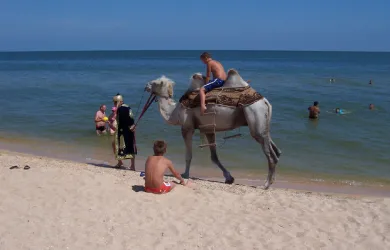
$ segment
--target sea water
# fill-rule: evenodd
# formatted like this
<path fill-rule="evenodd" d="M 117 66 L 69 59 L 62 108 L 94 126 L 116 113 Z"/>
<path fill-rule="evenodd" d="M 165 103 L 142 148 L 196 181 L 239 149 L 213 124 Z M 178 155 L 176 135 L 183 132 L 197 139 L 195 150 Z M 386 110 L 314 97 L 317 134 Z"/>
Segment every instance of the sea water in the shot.
<path fill-rule="evenodd" d="M 333 180 L 354 183 L 369 182 L 390 183 L 389 131 L 390 53 L 338 52 L 250 51 L 210 51 L 214 58 L 220 61 L 226 69 L 236 68 L 244 79 L 251 80 L 251 86 L 267 98 L 273 106 L 271 133 L 273 139 L 283 153 L 278 164 L 278 174 L 288 177 L 322 181 Z M 107 104 L 107 116 L 111 109 L 113 96 L 120 92 L 136 114 L 139 104 L 141 110 L 147 98 L 144 89 L 146 83 L 164 75 L 176 81 L 174 92 L 177 101 L 188 87 L 190 75 L 197 72 L 205 73 L 205 67 L 199 59 L 200 51 L 81 51 L 77 52 L 0 52 L 0 105 L 2 112 L 0 123 L 0 137 L 3 147 L 16 144 L 51 155 L 64 156 L 114 163 L 112 153 L 110 136 L 97 137 L 95 132 L 94 115 L 101 104 Z M 240 174 L 248 178 L 263 179 L 267 169 L 267 162 L 260 145 L 251 138 L 247 126 L 239 130 L 217 134 L 219 159 L 234 176 Z M 141 158 L 151 154 L 154 139 L 165 139 L 168 144 L 168 155 L 180 169 L 184 166 L 185 149 L 179 126 L 172 126 L 165 124 L 154 103 L 137 126 L 137 147 Z M 199 149 L 202 139 L 198 132 L 194 134 L 192 171 L 209 171 L 210 175 L 221 175 L 220 171 L 211 163 L 208 149 Z M 315 101 L 320 102 L 321 117 L 316 121 L 309 120 L 307 108 Z M 242 132 L 242 137 L 223 141 L 222 137 Z M 344 115 L 336 115 L 333 110 L 338 107 L 349 111 Z M 374 110 L 367 109 L 370 103 L 376 105 Z"/>

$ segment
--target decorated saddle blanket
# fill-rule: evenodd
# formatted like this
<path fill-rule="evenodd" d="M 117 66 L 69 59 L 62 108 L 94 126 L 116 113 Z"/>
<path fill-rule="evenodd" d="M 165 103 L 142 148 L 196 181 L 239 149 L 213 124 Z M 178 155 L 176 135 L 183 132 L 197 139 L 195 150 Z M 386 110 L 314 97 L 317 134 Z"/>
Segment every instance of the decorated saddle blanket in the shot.
<path fill-rule="evenodd" d="M 215 104 L 227 106 L 232 107 L 247 106 L 252 104 L 262 99 L 264 97 L 248 85 L 247 87 L 227 88 L 216 88 L 207 93 L 205 98 L 206 104 Z M 194 108 L 200 106 L 200 100 L 199 91 L 193 91 L 185 94 L 181 97 L 180 102 L 185 108 Z"/>

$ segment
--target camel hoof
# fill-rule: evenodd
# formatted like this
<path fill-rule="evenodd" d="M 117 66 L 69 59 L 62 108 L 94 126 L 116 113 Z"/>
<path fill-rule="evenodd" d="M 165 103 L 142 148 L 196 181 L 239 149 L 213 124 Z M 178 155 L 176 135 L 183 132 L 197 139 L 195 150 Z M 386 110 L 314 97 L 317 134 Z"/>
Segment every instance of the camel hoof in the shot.
<path fill-rule="evenodd" d="M 225 180 L 225 184 L 233 184 L 235 179 L 232 177 L 230 178 L 232 179 L 227 179 Z"/>
<path fill-rule="evenodd" d="M 185 179 L 189 179 L 189 174 L 185 173 L 184 173 L 180 175 L 182 176 L 181 177 Z"/>
<path fill-rule="evenodd" d="M 268 190 L 271 185 L 273 184 L 275 179 L 273 178 L 269 181 L 267 180 L 264 185 L 264 190 Z"/>

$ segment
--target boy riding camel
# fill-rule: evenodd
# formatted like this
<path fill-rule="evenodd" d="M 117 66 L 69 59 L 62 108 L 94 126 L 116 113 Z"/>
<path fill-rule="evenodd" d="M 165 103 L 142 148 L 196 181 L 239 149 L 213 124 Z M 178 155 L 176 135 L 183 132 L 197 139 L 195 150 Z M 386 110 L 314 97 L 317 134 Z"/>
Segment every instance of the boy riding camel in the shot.
<path fill-rule="evenodd" d="M 202 116 L 207 108 L 205 102 L 205 97 L 206 93 L 216 88 L 222 87 L 226 80 L 227 76 L 225 71 L 224 68 L 221 63 L 217 61 L 212 59 L 211 54 L 207 53 L 209 52 L 205 52 L 201 54 L 200 58 L 203 63 L 206 64 L 206 76 L 205 83 L 206 83 L 200 90 L 200 91 L 201 112 Z M 210 80 L 210 76 L 211 72 L 213 76 L 213 80 Z"/>

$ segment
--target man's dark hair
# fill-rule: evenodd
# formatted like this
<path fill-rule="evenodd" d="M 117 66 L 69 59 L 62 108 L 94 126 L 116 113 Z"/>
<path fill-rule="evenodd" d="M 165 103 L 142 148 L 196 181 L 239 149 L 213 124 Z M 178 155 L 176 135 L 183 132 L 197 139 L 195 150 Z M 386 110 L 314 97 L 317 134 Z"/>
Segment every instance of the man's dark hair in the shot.
<path fill-rule="evenodd" d="M 314 106 L 318 106 L 319 102 L 317 101 L 315 101 L 314 104 Z"/>
<path fill-rule="evenodd" d="M 201 59 L 206 59 L 211 58 L 211 54 L 207 52 L 203 52 L 200 56 Z"/>
<path fill-rule="evenodd" d="M 157 155 L 163 155 L 165 153 L 167 146 L 166 142 L 162 140 L 158 140 L 154 142 L 153 151 L 154 149 L 154 154 Z"/>

